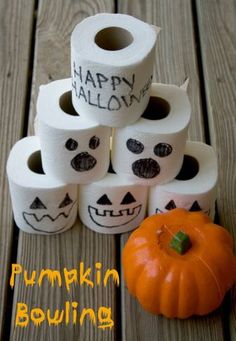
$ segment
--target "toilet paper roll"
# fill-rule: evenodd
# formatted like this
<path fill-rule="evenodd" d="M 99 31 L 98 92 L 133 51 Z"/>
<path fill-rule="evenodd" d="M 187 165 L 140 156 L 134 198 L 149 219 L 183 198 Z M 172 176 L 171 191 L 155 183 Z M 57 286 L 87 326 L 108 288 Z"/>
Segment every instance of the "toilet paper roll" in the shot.
<path fill-rule="evenodd" d="M 19 228 L 26 232 L 36 234 L 54 234 L 63 232 L 71 228 L 74 223 L 77 216 L 77 186 L 71 185 L 67 185 L 56 179 L 43 173 L 40 155 L 40 146 L 38 137 L 33 136 L 25 138 L 16 143 L 10 153 L 7 163 L 7 173 L 8 177 L 13 210 L 15 222 Z"/>
<path fill-rule="evenodd" d="M 190 105 L 186 91 L 174 85 L 155 84 L 151 86 L 151 97 L 147 108 L 141 118 L 133 124 L 124 128 L 119 128 L 114 131 L 113 138 L 112 163 L 115 171 L 118 175 L 123 176 L 134 182 L 150 186 L 167 182 L 172 180 L 178 173 L 182 165 L 183 157 L 191 111 Z"/>
<path fill-rule="evenodd" d="M 96 121 L 103 125 L 114 127 L 120 127 L 125 126 L 137 120 L 142 114 L 148 103 L 151 84 L 152 80 L 154 59 L 156 38 L 160 28 L 154 27 L 128 15 L 120 14 L 108 14 L 103 13 L 88 17 L 76 26 L 72 34 L 71 41 L 71 63 L 73 84 L 72 97 L 73 104 L 75 108 L 82 116 L 87 117 Z"/>
<path fill-rule="evenodd" d="M 43 167 L 46 174 L 55 176 L 58 179 L 66 183 L 89 183 L 102 178 L 106 173 L 109 166 L 109 153 L 111 129 L 108 127 L 104 127 L 93 121 L 83 118 L 76 113 L 71 102 L 71 79 L 66 79 L 55 81 L 40 87 L 37 103 L 37 120 L 35 124 L 36 131 L 40 139 Z"/>
<path fill-rule="evenodd" d="M 81 221 L 89 228 L 94 231 L 106 234 L 113 234 L 126 232 L 137 228 L 144 218 L 146 212 L 147 192 L 147 187 L 135 185 L 115 174 L 109 173 L 102 180 L 86 185 L 81 185 L 79 192 L 79 213 Z"/>
<path fill-rule="evenodd" d="M 156 213 L 165 212 L 177 207 L 184 208 L 190 211 L 197 211 L 201 210 L 213 219 L 215 212 L 216 188 L 218 172 L 217 171 L 217 161 L 215 153 L 212 147 L 200 142 L 195 142 L 187 141 L 184 160 L 180 173 L 172 182 L 162 185 L 158 185 L 151 188 L 149 194 L 148 214 L 151 215 Z"/>

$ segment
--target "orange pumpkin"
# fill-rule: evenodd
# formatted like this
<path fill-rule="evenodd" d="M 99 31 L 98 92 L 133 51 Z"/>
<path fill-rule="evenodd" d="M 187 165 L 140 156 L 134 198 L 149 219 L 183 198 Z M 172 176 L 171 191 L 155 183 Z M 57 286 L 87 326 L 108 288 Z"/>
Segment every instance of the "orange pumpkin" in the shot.
<path fill-rule="evenodd" d="M 232 238 L 226 229 L 212 223 L 209 217 L 200 212 L 191 212 L 177 208 L 169 212 L 148 217 L 137 230 L 132 233 L 124 248 L 122 258 L 125 279 L 129 292 L 136 297 L 145 310 L 155 314 L 162 314 L 169 318 L 186 318 L 192 315 L 204 315 L 216 309 L 222 302 L 225 294 L 236 281 L 236 259 L 232 251 Z M 189 237 L 191 244 L 187 245 L 188 250 L 182 255 L 175 251 L 175 242 L 181 243 L 177 236 L 183 237 L 184 244 Z"/>

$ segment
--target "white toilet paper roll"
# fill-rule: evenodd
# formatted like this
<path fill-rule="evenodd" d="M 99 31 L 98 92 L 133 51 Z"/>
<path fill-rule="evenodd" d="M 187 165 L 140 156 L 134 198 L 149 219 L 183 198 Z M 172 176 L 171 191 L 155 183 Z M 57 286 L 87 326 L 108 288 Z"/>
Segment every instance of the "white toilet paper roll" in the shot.
<path fill-rule="evenodd" d="M 74 223 L 77 216 L 77 186 L 71 185 L 67 185 L 56 179 L 43 173 L 40 155 L 40 146 L 38 137 L 33 136 L 25 138 L 17 142 L 11 151 L 7 163 L 7 173 L 9 182 L 14 218 L 16 223 L 19 228 L 26 232 L 36 234 L 54 234 L 63 232 L 71 228 Z"/>
<path fill-rule="evenodd" d="M 113 234 L 126 232 L 137 228 L 144 218 L 146 212 L 147 192 L 147 187 L 135 185 L 115 174 L 109 173 L 101 180 L 88 185 L 81 185 L 79 191 L 79 214 L 82 222 L 89 228 L 97 232 L 108 234 Z"/>
<path fill-rule="evenodd" d="M 124 128 L 116 129 L 113 135 L 112 163 L 115 171 L 118 175 L 123 176 L 136 183 L 151 185 L 165 183 L 173 179 L 178 173 L 182 165 L 183 157 L 191 111 L 190 105 L 186 91 L 174 85 L 152 84 L 150 101 L 147 108 L 141 118 L 133 124 Z"/>
<path fill-rule="evenodd" d="M 160 28 L 154 27 L 128 15 L 103 13 L 88 17 L 76 26 L 72 34 L 71 41 L 71 61 L 73 85 L 72 96 L 73 104 L 75 108 L 82 116 L 90 118 L 104 125 L 112 127 L 120 127 L 125 126 L 137 120 L 142 114 L 148 103 L 153 71 L 156 38 Z"/>
<path fill-rule="evenodd" d="M 43 167 L 46 173 L 53 176 L 66 183 L 89 183 L 102 178 L 106 173 L 109 166 L 109 154 L 111 129 L 77 115 L 71 103 L 71 79 L 66 79 L 55 81 L 47 85 L 41 86 L 37 102 L 37 124 L 35 124 L 38 136 L 40 137 Z"/>
<path fill-rule="evenodd" d="M 161 212 L 165 212 L 177 207 L 184 208 L 190 211 L 197 211 L 201 210 L 205 213 L 214 218 L 215 210 L 217 175 L 217 161 L 215 153 L 212 147 L 200 142 L 194 142 L 188 141 L 186 145 L 184 161 L 180 172 L 177 177 L 172 182 L 162 185 L 158 185 L 150 188 L 149 195 L 148 214 L 150 215 Z"/>

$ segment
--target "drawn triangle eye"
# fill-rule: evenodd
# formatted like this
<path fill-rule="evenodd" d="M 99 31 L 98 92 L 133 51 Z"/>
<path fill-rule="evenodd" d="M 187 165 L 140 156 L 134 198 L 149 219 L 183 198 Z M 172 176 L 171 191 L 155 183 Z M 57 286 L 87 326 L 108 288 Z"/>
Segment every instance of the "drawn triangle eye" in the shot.
<path fill-rule="evenodd" d="M 135 199 L 133 196 L 130 192 L 129 192 L 128 191 L 122 200 L 121 205 L 125 204 L 129 204 L 137 201 Z"/>
<path fill-rule="evenodd" d="M 176 207 L 174 200 L 171 200 L 165 207 L 165 209 L 170 210 L 177 208 Z"/>
<path fill-rule="evenodd" d="M 194 201 L 194 202 L 189 210 L 190 212 L 201 211 L 201 207 L 199 205 L 197 201 Z"/>
<path fill-rule="evenodd" d="M 46 207 L 38 197 L 36 197 L 30 206 L 30 209 L 46 209 Z"/>
<path fill-rule="evenodd" d="M 104 205 L 112 205 L 112 202 L 111 202 L 106 194 L 102 195 L 97 201 L 97 204 Z"/>
<path fill-rule="evenodd" d="M 65 196 L 65 197 L 58 207 L 58 208 L 62 208 L 66 206 L 67 206 L 73 202 L 73 201 L 69 196 L 67 192 Z"/>

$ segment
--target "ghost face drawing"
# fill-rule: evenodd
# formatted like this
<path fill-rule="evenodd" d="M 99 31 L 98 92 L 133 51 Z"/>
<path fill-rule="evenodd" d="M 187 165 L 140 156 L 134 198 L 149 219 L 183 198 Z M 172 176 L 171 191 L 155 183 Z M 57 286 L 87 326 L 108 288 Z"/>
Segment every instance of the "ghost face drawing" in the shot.
<path fill-rule="evenodd" d="M 113 134 L 112 164 L 115 171 L 118 175 L 123 176 L 136 183 L 144 184 L 150 186 L 166 183 L 172 180 L 178 173 L 181 167 L 186 141 L 188 125 L 190 114 L 183 115 L 181 106 L 176 104 L 171 107 L 170 103 L 170 99 L 166 94 L 163 97 L 151 96 L 148 106 L 140 119 L 133 124 L 124 128 L 116 129 Z M 157 95 L 159 91 L 159 85 L 158 87 Z"/>
<path fill-rule="evenodd" d="M 62 232 L 68 228 L 68 225 L 70 225 L 72 220 L 74 220 L 76 212 L 76 205 L 77 201 L 74 197 L 72 200 L 72 195 L 66 192 L 62 198 L 57 202 L 55 201 L 59 199 L 55 197 L 53 203 L 46 199 L 42 195 L 36 196 L 29 206 L 27 210 L 23 211 L 22 214 L 24 220 L 29 227 L 38 232 L 49 234 L 57 233 Z"/>
<path fill-rule="evenodd" d="M 138 185 L 129 184 L 115 174 L 108 174 L 106 177 L 98 182 L 93 184 L 80 186 L 79 203 L 79 212 L 82 222 L 88 227 L 98 232 L 107 233 L 120 233 L 128 231 L 138 227 L 140 223 L 144 218 L 146 206 L 147 194 L 147 187 Z M 110 178 L 110 182 L 106 180 Z"/>

